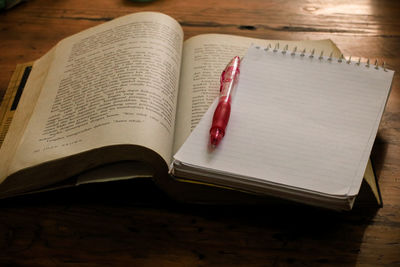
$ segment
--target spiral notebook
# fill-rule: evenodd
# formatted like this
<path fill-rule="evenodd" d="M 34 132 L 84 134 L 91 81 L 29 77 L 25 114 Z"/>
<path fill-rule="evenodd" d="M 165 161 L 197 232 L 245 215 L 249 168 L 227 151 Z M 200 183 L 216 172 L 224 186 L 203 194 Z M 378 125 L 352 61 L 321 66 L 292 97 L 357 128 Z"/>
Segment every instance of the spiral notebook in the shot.
<path fill-rule="evenodd" d="M 394 72 L 377 65 L 305 53 L 252 46 L 249 49 L 242 62 L 240 80 L 233 100 L 231 117 L 226 135 L 218 148 L 212 151 L 207 146 L 211 121 L 216 104 L 212 105 L 198 125 L 174 157 L 173 172 L 175 176 L 199 181 L 283 198 L 318 206 L 342 210 L 351 209 L 359 190 L 390 90 Z"/>

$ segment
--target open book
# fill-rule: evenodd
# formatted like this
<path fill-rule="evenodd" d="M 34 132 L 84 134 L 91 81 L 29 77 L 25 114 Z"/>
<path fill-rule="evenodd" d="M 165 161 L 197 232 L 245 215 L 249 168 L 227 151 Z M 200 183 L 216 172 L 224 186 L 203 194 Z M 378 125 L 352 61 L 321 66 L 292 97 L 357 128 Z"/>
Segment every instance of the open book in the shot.
<path fill-rule="evenodd" d="M 216 34 L 199 35 L 184 41 L 183 30 L 177 21 L 162 13 L 144 12 L 122 17 L 84 31 L 63 40 L 34 63 L 21 98 L 13 116 L 12 122 L 0 150 L 0 198 L 39 190 L 57 185 L 74 176 L 74 184 L 149 176 L 157 177 L 167 174 L 174 154 L 195 127 L 218 93 L 220 73 L 231 58 L 236 55 L 243 56 L 252 43 L 266 46 L 270 43 L 274 45 L 279 42 L 244 37 Z M 281 46 L 288 44 L 290 49 L 324 51 L 338 57 L 340 52 L 330 40 L 316 41 L 280 41 Z"/>

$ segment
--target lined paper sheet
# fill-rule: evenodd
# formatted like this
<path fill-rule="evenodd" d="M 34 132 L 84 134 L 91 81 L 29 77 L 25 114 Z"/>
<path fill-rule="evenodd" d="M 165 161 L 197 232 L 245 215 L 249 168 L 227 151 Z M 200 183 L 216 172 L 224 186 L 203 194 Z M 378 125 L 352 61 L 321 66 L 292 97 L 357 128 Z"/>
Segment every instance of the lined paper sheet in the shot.
<path fill-rule="evenodd" d="M 251 47 L 242 63 L 240 80 L 233 100 L 231 117 L 226 135 L 217 149 L 210 151 L 207 146 L 212 117 L 216 104 L 212 106 L 175 156 L 175 160 L 205 172 L 225 174 L 232 179 L 236 177 L 262 183 L 271 183 L 324 194 L 342 196 L 352 196 L 357 194 L 359 189 L 390 89 L 394 71 L 376 70 L 372 65 L 368 68 L 363 65 L 340 63 L 336 60 L 321 59 L 281 52 L 265 51 L 261 48 Z"/>

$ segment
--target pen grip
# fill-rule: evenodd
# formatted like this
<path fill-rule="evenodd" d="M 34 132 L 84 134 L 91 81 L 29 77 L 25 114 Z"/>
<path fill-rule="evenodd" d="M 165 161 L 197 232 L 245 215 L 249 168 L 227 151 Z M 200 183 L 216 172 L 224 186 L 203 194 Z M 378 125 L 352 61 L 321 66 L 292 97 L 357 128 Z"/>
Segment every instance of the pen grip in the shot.
<path fill-rule="evenodd" d="M 212 124 L 210 131 L 212 133 L 213 129 L 217 129 L 221 131 L 222 136 L 226 135 L 225 134 L 225 129 L 228 123 L 230 115 L 231 107 L 230 103 L 225 101 L 220 101 L 214 113 Z"/>

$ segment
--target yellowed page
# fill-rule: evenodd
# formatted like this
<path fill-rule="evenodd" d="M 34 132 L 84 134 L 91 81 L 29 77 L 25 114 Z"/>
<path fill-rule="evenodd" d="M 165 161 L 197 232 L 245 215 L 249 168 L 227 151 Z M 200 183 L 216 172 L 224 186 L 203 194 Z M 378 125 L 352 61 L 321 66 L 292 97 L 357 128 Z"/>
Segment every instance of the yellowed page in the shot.
<path fill-rule="evenodd" d="M 17 108 L 13 116 L 8 133 L 5 138 L 0 150 L 0 158 L 2 162 L 0 165 L 0 183 L 4 181 L 8 174 L 8 170 L 21 140 L 35 106 L 36 103 L 39 96 L 44 82 L 55 53 L 55 49 L 53 48 L 41 58 L 33 64 L 34 68 L 33 68 L 22 95 Z"/>
<path fill-rule="evenodd" d="M 369 158 L 368 163 L 364 174 L 364 178 L 367 183 L 371 189 L 372 192 L 378 204 L 378 205 L 382 205 L 382 202 L 380 192 L 372 165 L 371 161 Z"/>
<path fill-rule="evenodd" d="M 123 144 L 134 144 L 143 146 L 158 152 L 168 164 L 171 157 L 182 45 L 183 32 L 179 24 L 171 18 L 160 13 L 144 12 L 123 17 L 90 29 L 70 37 L 60 42 L 55 49 L 54 56 L 49 72 L 44 82 L 42 91 L 21 142 L 10 164 L 7 174 L 44 162 L 108 145 Z M 33 84 L 28 82 L 27 87 L 28 92 Z"/>
<path fill-rule="evenodd" d="M 332 41 L 328 40 L 311 41 L 311 40 L 298 41 L 266 40 L 229 35 L 215 34 L 206 34 L 189 38 L 184 44 L 182 60 L 182 69 L 179 92 L 174 145 L 174 154 L 183 143 L 202 117 L 219 92 L 219 80 L 221 72 L 233 56 L 243 56 L 251 44 L 256 44 L 266 46 L 271 45 L 273 49 L 279 45 L 282 50 L 287 44 L 290 51 L 297 47 L 297 51 L 302 51 L 305 49 L 309 52 L 315 49 L 315 54 L 319 56 L 322 50 L 328 56 L 332 51 L 334 56 L 339 57 L 339 51 Z"/>
<path fill-rule="evenodd" d="M 4 141 L 5 137 L 15 113 L 24 87 L 26 83 L 27 77 L 29 76 L 32 66 L 34 62 L 27 62 L 29 63 L 17 64 L 17 65 L 11 78 L 6 91 L 1 101 L 0 108 L 0 148 Z"/>

